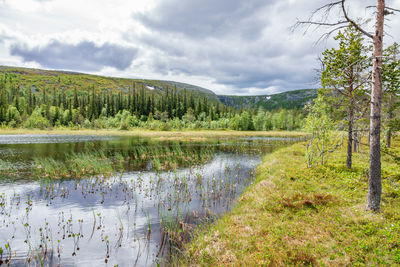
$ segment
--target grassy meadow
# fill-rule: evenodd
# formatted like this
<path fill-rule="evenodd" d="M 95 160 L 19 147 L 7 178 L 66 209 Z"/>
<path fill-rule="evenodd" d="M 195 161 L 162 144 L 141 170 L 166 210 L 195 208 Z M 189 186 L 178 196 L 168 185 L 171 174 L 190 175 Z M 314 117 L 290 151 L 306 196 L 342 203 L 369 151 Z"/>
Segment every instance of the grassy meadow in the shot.
<path fill-rule="evenodd" d="M 257 180 L 241 196 L 232 212 L 224 216 L 214 224 L 198 229 L 193 241 L 188 245 L 180 263 L 187 266 L 279 266 L 287 265 L 326 266 L 371 266 L 384 265 L 391 266 L 400 265 L 400 165 L 388 155 L 383 155 L 382 174 L 383 189 L 381 212 L 376 214 L 365 211 L 368 182 L 368 152 L 365 147 L 360 153 L 354 153 L 354 164 L 351 170 L 345 167 L 346 156 L 344 147 L 339 151 L 330 154 L 327 163 L 323 166 L 307 168 L 305 158 L 305 143 L 299 143 L 292 146 L 284 148 L 266 156 L 257 170 Z M 398 154 L 400 150 L 400 139 L 395 139 L 392 151 Z"/>

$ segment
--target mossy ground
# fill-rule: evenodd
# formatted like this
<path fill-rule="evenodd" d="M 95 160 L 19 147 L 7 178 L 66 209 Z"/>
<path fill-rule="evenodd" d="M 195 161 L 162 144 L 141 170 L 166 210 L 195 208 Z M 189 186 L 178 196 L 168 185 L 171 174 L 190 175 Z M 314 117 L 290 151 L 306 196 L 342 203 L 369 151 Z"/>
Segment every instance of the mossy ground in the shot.
<path fill-rule="evenodd" d="M 267 155 L 257 170 L 258 174 L 255 183 L 246 190 L 239 199 L 236 207 L 229 213 L 207 228 L 198 230 L 192 242 L 188 244 L 180 263 L 189 266 L 267 266 L 296 265 L 331 266 L 354 265 L 359 266 L 400 265 L 400 167 L 391 157 L 383 155 L 383 191 L 381 213 L 365 212 L 368 178 L 368 151 L 354 153 L 353 169 L 349 170 L 345 166 L 346 155 L 345 148 L 329 155 L 326 165 L 307 168 L 305 161 L 305 143 L 300 143 Z M 393 145 L 400 155 L 400 139 L 396 139 Z"/>

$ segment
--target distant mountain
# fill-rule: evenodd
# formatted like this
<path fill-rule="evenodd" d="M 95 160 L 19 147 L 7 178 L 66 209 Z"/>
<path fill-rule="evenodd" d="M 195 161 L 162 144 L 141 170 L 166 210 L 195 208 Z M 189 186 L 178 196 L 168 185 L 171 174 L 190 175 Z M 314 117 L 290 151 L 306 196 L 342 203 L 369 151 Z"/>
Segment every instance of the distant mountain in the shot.
<path fill-rule="evenodd" d="M 67 91 L 76 89 L 86 91 L 93 86 L 98 92 L 107 91 L 117 91 L 128 92 L 129 88 L 136 87 L 141 87 L 159 93 L 165 92 L 167 88 L 171 89 L 176 87 L 178 91 L 185 89 L 192 92 L 195 97 L 206 97 L 213 102 L 219 101 L 226 105 L 238 108 L 246 108 L 250 105 L 252 107 L 262 107 L 267 110 L 272 110 L 282 108 L 288 109 L 301 108 L 317 96 L 317 89 L 304 89 L 269 95 L 249 96 L 216 95 L 212 90 L 189 84 L 173 81 L 119 78 L 86 74 L 75 72 L 37 69 L 16 67 L 4 66 L 0 66 L 0 74 L 13 74 L 17 76 L 19 86 L 31 88 L 31 92 L 36 92 L 41 88 L 53 88 Z"/>
<path fill-rule="evenodd" d="M 252 108 L 256 107 L 257 108 L 262 107 L 266 110 L 273 110 L 281 108 L 290 109 L 298 109 L 303 107 L 308 103 L 317 97 L 317 89 L 301 89 L 299 90 L 289 91 L 281 93 L 269 95 L 247 96 L 238 96 L 222 95 L 218 95 L 218 98 L 223 104 L 238 108 L 246 108 L 250 106 Z"/>

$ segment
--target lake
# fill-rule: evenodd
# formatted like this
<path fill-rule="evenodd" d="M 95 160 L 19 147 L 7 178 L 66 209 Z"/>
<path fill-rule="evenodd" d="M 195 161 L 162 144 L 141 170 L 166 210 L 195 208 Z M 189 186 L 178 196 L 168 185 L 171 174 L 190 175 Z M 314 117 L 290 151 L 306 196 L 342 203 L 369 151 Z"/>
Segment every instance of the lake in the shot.
<path fill-rule="evenodd" d="M 214 139 L 195 141 L 173 141 L 136 137 L 65 135 L 2 135 L 0 141 L 0 263 L 14 266 L 25 265 L 74 266 L 139 266 L 166 265 L 175 260 L 184 244 L 190 240 L 191 234 L 199 225 L 207 225 L 233 207 L 239 194 L 254 181 L 256 166 L 261 163 L 262 156 L 278 148 L 294 143 L 297 139 L 275 138 L 256 138 Z"/>

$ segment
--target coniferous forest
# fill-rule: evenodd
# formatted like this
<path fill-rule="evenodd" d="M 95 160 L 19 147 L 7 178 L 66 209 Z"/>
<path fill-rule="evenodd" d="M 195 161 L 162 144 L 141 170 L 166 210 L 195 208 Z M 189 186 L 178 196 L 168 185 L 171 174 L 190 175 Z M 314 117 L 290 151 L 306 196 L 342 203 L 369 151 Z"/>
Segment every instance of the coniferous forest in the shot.
<path fill-rule="evenodd" d="M 244 130 L 296 130 L 302 126 L 303 113 L 301 109 L 295 109 L 287 110 L 283 108 L 267 111 L 260 107 L 253 107 L 249 105 L 245 108 L 225 105 L 212 95 L 196 90 L 190 90 L 166 83 L 155 81 L 145 81 L 122 79 L 118 80 L 104 77 L 53 72 L 44 72 L 48 75 L 39 75 L 33 70 L 26 69 L 18 71 L 4 71 L 0 78 L 0 122 L 2 127 L 15 128 L 38 128 L 42 129 L 57 127 L 105 129 L 109 128 L 125 130 L 133 128 L 141 128 L 157 130 L 190 129 L 221 129 Z"/>

